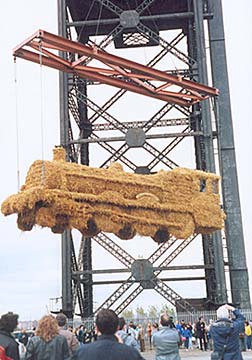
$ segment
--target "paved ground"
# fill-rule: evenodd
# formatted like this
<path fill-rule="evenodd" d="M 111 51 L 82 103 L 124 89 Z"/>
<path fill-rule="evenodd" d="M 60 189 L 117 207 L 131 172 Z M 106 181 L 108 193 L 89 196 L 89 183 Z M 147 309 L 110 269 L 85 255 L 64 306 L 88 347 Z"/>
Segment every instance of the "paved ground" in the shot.
<path fill-rule="evenodd" d="M 199 350 L 192 350 L 187 352 L 184 350 L 180 350 L 180 353 L 181 359 L 194 360 L 194 359 L 201 360 L 210 360 L 210 356 L 211 352 L 209 351 L 203 352 Z M 153 351 L 147 351 L 141 354 L 147 360 L 155 360 L 155 351 L 151 350 Z M 252 360 L 252 352 L 242 352 L 243 359 L 246 360 Z"/>

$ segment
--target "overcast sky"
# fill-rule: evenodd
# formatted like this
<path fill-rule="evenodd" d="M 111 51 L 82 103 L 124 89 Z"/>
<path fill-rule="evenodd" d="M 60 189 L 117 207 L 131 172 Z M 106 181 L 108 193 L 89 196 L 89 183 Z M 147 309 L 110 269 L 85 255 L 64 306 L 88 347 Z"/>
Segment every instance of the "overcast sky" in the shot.
<path fill-rule="evenodd" d="M 4 3 L 4 11 L 0 25 L 1 43 L 2 50 L 0 58 L 1 72 L 1 114 L 0 149 L 2 169 L 0 193 L 0 203 L 9 195 L 18 192 L 17 171 L 20 170 L 20 181 L 22 185 L 29 166 L 35 160 L 41 158 L 41 118 L 44 134 L 44 157 L 51 160 L 52 149 L 59 141 L 58 86 L 58 71 L 44 69 L 23 60 L 18 60 L 17 66 L 13 65 L 12 48 L 40 28 L 57 34 L 57 14 L 56 1 L 46 0 L 38 2 L 30 0 Z M 16 226 L 16 214 L 6 218 L 0 215 L 1 236 L 0 279 L 1 290 L 0 305 L 0 313 L 8 311 L 16 311 L 23 320 L 37 319 L 45 313 L 49 305 L 49 298 L 61 296 L 61 263 L 60 236 L 54 235 L 47 229 L 34 229 L 30 232 L 22 233 Z M 250 0 L 224 0 L 223 5 L 230 87 L 240 191 L 244 230 L 251 289 L 252 269 L 251 255 L 252 251 L 252 173 L 250 157 L 252 152 L 251 95 L 252 70 L 251 66 L 252 50 L 251 36 L 252 32 L 252 4 Z M 124 245 L 135 257 L 148 256 L 146 247 L 150 253 L 157 246 L 151 241 L 144 246 L 137 247 L 133 240 Z M 151 305 L 149 298 L 154 304 L 166 302 L 152 292 L 152 297 L 146 298 L 146 294 L 139 298 L 135 304 Z M 101 301 L 106 291 L 101 294 L 95 293 L 95 301 Z M 192 245 L 186 254 L 192 253 L 198 249 Z M 194 294 L 181 292 L 183 296 L 193 298 Z M 97 254 L 103 256 L 102 250 L 96 249 Z M 108 260 L 107 266 L 114 264 Z M 19 148 L 17 144 L 17 132 L 19 141 Z M 111 289 L 107 289 L 108 295 Z M 19 162 L 17 167 L 17 157 Z"/>

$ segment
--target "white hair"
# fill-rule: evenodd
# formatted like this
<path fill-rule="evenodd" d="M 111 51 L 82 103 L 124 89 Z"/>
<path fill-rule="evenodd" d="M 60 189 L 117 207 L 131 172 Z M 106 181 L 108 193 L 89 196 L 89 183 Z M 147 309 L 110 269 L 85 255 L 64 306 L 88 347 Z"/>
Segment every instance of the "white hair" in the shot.
<path fill-rule="evenodd" d="M 220 307 L 217 310 L 217 319 L 228 318 L 229 318 L 229 312 L 224 305 Z"/>

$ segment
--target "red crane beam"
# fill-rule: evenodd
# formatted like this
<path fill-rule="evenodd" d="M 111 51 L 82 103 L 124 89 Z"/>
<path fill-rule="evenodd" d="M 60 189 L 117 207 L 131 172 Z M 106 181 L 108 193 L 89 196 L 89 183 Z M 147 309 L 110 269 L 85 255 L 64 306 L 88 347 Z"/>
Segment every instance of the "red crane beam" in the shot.
<path fill-rule="evenodd" d="M 40 63 L 46 66 L 91 80 L 109 85 L 168 102 L 184 106 L 190 106 L 209 97 L 218 95 L 218 90 L 209 86 L 185 79 L 177 75 L 172 75 L 162 71 L 107 53 L 100 49 L 69 40 L 42 30 L 38 30 L 37 32 L 17 46 L 13 51 L 13 55 L 36 63 Z M 83 64 L 87 58 L 95 59 L 102 63 L 102 67 L 94 67 Z M 71 60 L 66 60 L 61 53 L 71 53 Z M 169 88 L 169 91 L 165 89 Z"/>

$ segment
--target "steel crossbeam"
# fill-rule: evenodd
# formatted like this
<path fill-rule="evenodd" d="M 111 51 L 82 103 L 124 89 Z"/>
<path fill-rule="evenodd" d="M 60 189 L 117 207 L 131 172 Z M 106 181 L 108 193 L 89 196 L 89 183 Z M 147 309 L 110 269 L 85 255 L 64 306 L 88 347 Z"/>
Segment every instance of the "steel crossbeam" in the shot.
<path fill-rule="evenodd" d="M 186 312 L 190 312 L 191 313 L 195 312 L 195 310 L 193 306 L 187 301 L 182 297 L 175 291 L 168 286 L 165 282 L 160 279 L 159 280 L 155 286 L 155 290 L 158 292 L 171 303 L 175 306 L 179 306 L 178 305 Z"/>
<path fill-rule="evenodd" d="M 106 235 L 102 233 L 94 237 L 94 240 L 117 259 L 123 263 L 126 267 L 130 269 L 135 260 L 132 256 L 113 241 Z M 153 288 L 174 305 L 179 301 L 179 304 L 184 310 L 192 312 L 194 308 L 178 294 L 169 287 L 160 279 L 158 277 L 162 270 L 154 270 L 154 279 L 152 280 Z M 101 308 L 109 308 L 117 302 L 132 286 L 135 282 L 133 275 L 130 275 L 95 311 L 94 315 L 96 315 Z M 160 257 L 164 255 L 166 251 L 178 240 L 172 237 L 166 242 L 162 244 L 149 256 L 148 261 L 153 265 Z M 170 262 L 174 260 L 182 250 L 192 242 L 196 235 L 194 235 L 187 239 L 183 240 L 181 244 L 174 249 L 171 253 L 159 266 L 160 269 L 162 266 L 167 267 Z M 115 312 L 119 314 L 144 290 L 140 283 L 139 286 L 132 291 L 123 301 L 120 305 L 116 307 Z"/>
<path fill-rule="evenodd" d="M 100 233 L 92 238 L 94 239 L 94 240 L 111 254 L 118 260 L 123 263 L 126 267 L 130 268 L 133 263 L 135 260 L 132 256 L 117 244 L 105 234 L 104 233 Z"/>
<path fill-rule="evenodd" d="M 87 106 L 98 113 L 106 120 L 110 123 L 114 125 L 117 129 L 122 131 L 125 134 L 127 131 L 127 127 L 121 123 L 116 119 L 109 114 L 102 108 L 97 105 L 86 96 L 87 95 L 82 94 L 77 90 L 75 90 L 76 94 L 71 94 L 80 100 L 85 102 Z M 156 158 L 157 158 L 167 166 L 172 169 L 179 166 L 175 162 L 167 158 L 165 154 L 161 153 L 150 144 L 147 141 L 142 147 L 146 150 Z M 144 127 L 146 132 L 154 125 L 156 121 L 163 116 L 172 109 L 174 105 L 167 104 L 159 111 L 146 123 Z M 119 159 L 129 148 L 128 144 L 123 144 L 120 148 L 116 150 L 112 157 L 106 160 L 106 162 L 102 164 L 101 168 L 102 167 L 110 163 Z M 97 142 L 99 139 L 97 137 Z"/>
<path fill-rule="evenodd" d="M 155 42 L 161 46 L 166 49 L 169 49 L 169 52 L 175 56 L 180 60 L 186 64 L 189 65 L 193 65 L 195 62 L 195 60 L 181 51 L 176 48 L 175 46 L 168 42 L 157 34 L 151 29 L 147 26 L 142 23 L 137 24 L 137 29 L 143 34 L 147 34 L 148 38 L 152 38 Z"/>
<path fill-rule="evenodd" d="M 187 118 L 177 118 L 173 119 L 163 119 L 157 120 L 153 123 L 152 127 L 164 127 L 171 126 L 188 125 L 189 122 Z M 92 130 L 97 132 L 99 131 L 116 130 L 115 126 L 113 124 L 109 123 L 101 123 L 97 124 L 93 124 L 92 126 Z M 146 120 L 141 120 L 143 121 L 134 121 L 126 122 L 126 121 L 121 123 L 121 127 L 127 126 L 127 129 L 136 128 L 144 128 L 147 122 Z"/>
<path fill-rule="evenodd" d="M 155 0 L 144 0 L 141 4 L 140 3 L 136 9 L 136 11 L 139 15 L 151 5 Z"/>
<path fill-rule="evenodd" d="M 75 75 L 140 94 L 183 106 L 190 106 L 211 96 L 217 96 L 218 90 L 205 85 L 184 79 L 180 76 L 168 74 L 162 71 L 154 69 L 120 57 L 106 53 L 97 48 L 81 44 L 47 32 L 39 29 L 33 36 L 25 41 L 14 49 L 14 56 L 22 58 Z M 106 65 L 110 69 L 104 68 L 95 68 L 81 64 L 88 57 L 95 59 Z M 57 50 L 61 52 L 69 52 L 79 57 L 74 61 L 67 60 L 60 56 L 55 54 L 52 50 Z M 168 91 L 165 88 L 174 86 L 185 91 L 184 92 Z M 146 79 L 153 80 L 151 86 L 145 82 Z M 154 82 L 159 82 L 159 86 L 154 85 Z M 111 71 L 112 69 L 113 77 L 111 77 Z"/>
<path fill-rule="evenodd" d="M 147 165 L 149 169 L 153 169 L 160 161 L 160 160 L 173 150 L 183 139 L 183 137 L 177 137 L 163 149 L 161 154 L 159 154 L 153 158 L 153 160 Z M 187 126 L 182 132 L 182 133 L 186 133 L 191 131 L 189 126 Z"/>
<path fill-rule="evenodd" d="M 96 313 L 102 308 L 111 307 L 133 284 L 133 282 L 129 283 L 129 282 L 135 278 L 131 275 L 128 279 L 126 279 L 122 285 L 116 290 L 114 292 L 110 297 L 101 304 L 98 309 L 97 308 L 95 313 Z M 173 237 L 172 239 L 161 245 L 159 247 L 149 258 L 149 261 L 155 261 L 163 255 L 166 251 L 168 249 L 172 246 L 175 240 Z M 120 254 L 121 248 L 110 239 L 106 236 L 106 243 L 108 240 L 111 245 L 110 247 L 104 246 L 104 241 L 102 245 L 110 254 L 111 247 L 112 248 L 116 249 L 116 252 L 111 253 L 119 260 L 122 261 L 120 255 L 118 258 L 118 254 Z M 132 264 L 133 263 L 129 264 L 132 260 L 135 260 L 127 253 L 123 255 L 126 257 L 124 258 L 129 257 L 129 261 L 127 267 L 131 266 Z M 136 294 L 134 289 L 132 294 Z M 95 237 L 96 242 L 97 241 L 97 237 Z M 140 284 L 140 288 L 142 288 L 141 286 Z"/>
<path fill-rule="evenodd" d="M 73 281 L 72 291 L 73 293 L 73 309 L 75 309 L 77 299 L 78 297 L 78 301 L 81 313 L 85 312 L 84 311 L 84 301 L 83 294 L 81 288 L 81 284 L 79 280 L 79 279 Z M 72 251 L 71 250 L 72 262 L 72 270 L 75 271 L 79 271 L 83 270 L 82 258 L 81 260 L 80 257 L 83 253 L 80 250 L 78 258 L 78 262 L 77 264 L 76 255 L 75 253 L 73 241 L 72 234 L 70 234 L 71 247 Z M 82 241 L 84 241 L 83 239 L 82 237 Z"/>

